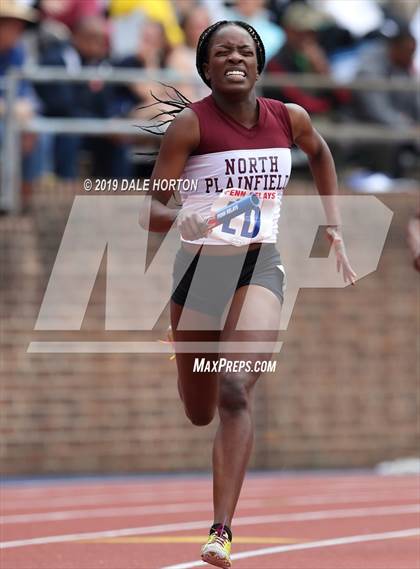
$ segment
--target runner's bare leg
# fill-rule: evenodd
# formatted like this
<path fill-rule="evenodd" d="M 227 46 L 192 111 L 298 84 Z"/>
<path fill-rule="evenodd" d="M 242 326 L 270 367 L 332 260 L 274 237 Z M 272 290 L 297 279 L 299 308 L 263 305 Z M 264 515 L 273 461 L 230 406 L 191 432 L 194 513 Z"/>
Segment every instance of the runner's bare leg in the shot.
<path fill-rule="evenodd" d="M 254 432 L 253 421 L 253 390 L 261 373 L 245 372 L 223 372 L 219 374 L 218 408 L 220 423 L 214 443 L 213 456 L 213 480 L 214 522 L 230 526 L 240 493 L 252 449 Z M 271 350 L 277 340 L 277 334 L 280 317 L 281 303 L 274 293 L 260 286 L 252 285 L 246 287 L 242 287 L 236 291 L 220 341 L 229 341 L 264 342 L 266 349 Z M 257 360 L 271 360 L 271 351 L 262 353 L 220 354 L 228 359 L 251 361 L 252 367 Z M 235 330 L 239 314 L 241 314 L 241 323 L 248 323 L 251 330 Z"/>

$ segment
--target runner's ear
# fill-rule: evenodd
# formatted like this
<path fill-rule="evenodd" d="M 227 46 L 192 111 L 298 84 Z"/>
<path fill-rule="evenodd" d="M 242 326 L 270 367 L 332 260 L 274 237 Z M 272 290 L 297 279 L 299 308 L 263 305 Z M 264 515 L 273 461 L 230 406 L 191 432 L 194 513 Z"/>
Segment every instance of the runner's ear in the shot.
<path fill-rule="evenodd" d="M 203 65 L 203 69 L 204 75 L 208 82 L 209 80 L 210 82 L 210 76 L 208 71 L 209 67 L 208 63 L 204 62 Z"/>

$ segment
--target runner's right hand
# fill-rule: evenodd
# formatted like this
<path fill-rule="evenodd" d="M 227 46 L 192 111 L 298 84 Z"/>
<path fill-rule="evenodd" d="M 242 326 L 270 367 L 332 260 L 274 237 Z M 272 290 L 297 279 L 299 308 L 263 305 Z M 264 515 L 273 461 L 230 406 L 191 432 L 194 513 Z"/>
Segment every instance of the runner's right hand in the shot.
<path fill-rule="evenodd" d="M 209 233 L 209 229 L 205 221 L 202 216 L 195 212 L 186 210 L 185 211 L 181 210 L 177 218 L 177 227 L 183 239 L 190 241 L 196 240 L 205 237 Z"/>

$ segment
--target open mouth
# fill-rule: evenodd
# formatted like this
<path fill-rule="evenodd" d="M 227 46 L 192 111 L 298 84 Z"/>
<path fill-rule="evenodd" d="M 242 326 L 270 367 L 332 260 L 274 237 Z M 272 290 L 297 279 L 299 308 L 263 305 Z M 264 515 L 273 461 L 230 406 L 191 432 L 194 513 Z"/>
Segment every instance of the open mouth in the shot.
<path fill-rule="evenodd" d="M 245 78 L 246 76 L 245 70 L 237 69 L 226 70 L 225 75 L 227 77 L 234 77 Z"/>

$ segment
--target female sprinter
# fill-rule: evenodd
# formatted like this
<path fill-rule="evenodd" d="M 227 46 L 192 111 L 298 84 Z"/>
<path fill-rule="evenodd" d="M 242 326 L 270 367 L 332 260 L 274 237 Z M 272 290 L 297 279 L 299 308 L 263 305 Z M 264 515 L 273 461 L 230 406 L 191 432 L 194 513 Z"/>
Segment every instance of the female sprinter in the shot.
<path fill-rule="evenodd" d="M 167 232 L 176 220 L 182 242 L 174 266 L 174 287 L 171 302 L 171 322 L 175 342 L 213 342 L 218 346 L 227 346 L 226 342 L 245 342 L 247 353 L 220 353 L 226 360 L 245 360 L 252 365 L 238 371 L 232 366 L 218 370 L 209 365 L 199 371 L 193 369 L 196 358 L 218 361 L 219 353 L 176 353 L 179 392 L 187 415 L 194 425 L 208 425 L 218 410 L 220 422 L 214 442 L 213 459 L 213 484 L 214 518 L 207 543 L 202 547 L 201 556 L 204 561 L 222 568 L 231 567 L 230 553 L 232 538 L 231 523 L 242 485 L 253 442 L 253 391 L 260 374 L 256 363 L 272 358 L 267 351 L 276 341 L 283 295 L 283 271 L 279 255 L 275 247 L 281 195 L 289 177 L 291 167 L 290 148 L 294 143 L 307 154 L 319 194 L 331 196 L 337 195 L 337 180 L 332 156 L 325 142 L 313 128 L 306 112 L 298 106 L 256 96 L 255 85 L 265 63 L 264 47 L 258 34 L 251 26 L 242 22 L 221 21 L 202 32 L 197 48 L 197 67 L 199 75 L 211 89 L 211 95 L 195 103 L 183 105 L 165 133 L 152 176 L 155 180 L 187 178 L 198 180 L 198 191 L 181 194 L 183 206 L 180 212 L 167 206 L 171 192 L 152 192 L 150 219 L 141 216 L 141 224 L 152 231 Z M 255 211 L 209 231 L 205 220 L 211 213 L 237 198 L 253 191 L 261 198 L 262 206 Z M 334 205 L 329 217 L 338 262 L 346 282 L 353 282 L 355 275 L 348 262 L 339 235 L 339 213 Z M 265 346 L 265 350 L 252 349 L 254 342 Z"/>

